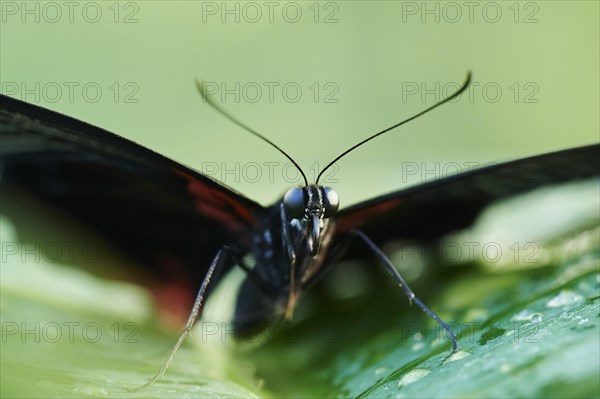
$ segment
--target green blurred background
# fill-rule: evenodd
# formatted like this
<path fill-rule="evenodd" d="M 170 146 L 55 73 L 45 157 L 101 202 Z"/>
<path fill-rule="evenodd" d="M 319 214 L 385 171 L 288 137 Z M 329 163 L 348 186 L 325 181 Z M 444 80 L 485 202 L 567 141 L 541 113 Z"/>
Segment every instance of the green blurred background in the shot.
<path fill-rule="evenodd" d="M 291 185 L 282 175 L 286 160 L 271 148 L 247 134 L 202 103 L 193 83 L 196 78 L 232 87 L 240 83 L 239 101 L 229 94 L 224 105 L 229 111 L 279 144 L 307 169 L 316 163 L 321 166 L 355 142 L 417 112 L 463 80 L 468 69 L 474 72 L 474 83 L 469 95 L 372 143 L 341 161 L 335 177 L 344 206 L 421 180 L 422 174 L 404 178 L 403 162 L 427 162 L 426 167 L 435 170 L 435 162 L 486 163 L 596 142 L 599 138 L 599 2 L 590 1 L 492 2 L 426 2 L 353 1 L 343 2 L 276 2 L 269 6 L 259 2 L 164 2 L 160 1 L 76 3 L 70 8 L 60 3 L 2 1 L 1 74 L 2 92 L 76 117 L 122 135 L 192 167 L 204 171 L 262 203 L 271 203 Z M 257 179 L 255 170 L 242 170 L 246 162 L 276 162 L 272 184 L 265 165 Z M 222 162 L 231 170 L 240 161 L 240 172 L 221 176 Z M 255 95 L 254 83 L 264 89 L 256 102 L 250 102 Z M 271 103 L 265 82 L 276 85 Z M 291 101 L 297 86 L 303 90 L 296 103 Z M 290 85 L 287 100 L 282 87 Z M 75 88 L 70 99 L 68 84 Z M 34 93 L 24 94 L 23 86 Z"/>

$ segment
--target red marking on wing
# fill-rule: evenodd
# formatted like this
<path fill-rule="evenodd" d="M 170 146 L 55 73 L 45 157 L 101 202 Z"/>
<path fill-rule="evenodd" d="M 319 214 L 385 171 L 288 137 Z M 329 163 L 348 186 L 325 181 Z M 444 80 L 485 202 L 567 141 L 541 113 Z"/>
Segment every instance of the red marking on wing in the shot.
<path fill-rule="evenodd" d="M 343 233 L 355 228 L 357 228 L 373 218 L 381 215 L 397 207 L 402 201 L 400 198 L 393 198 L 388 200 L 351 211 L 338 219 L 336 225 L 337 231 Z"/>
<path fill-rule="evenodd" d="M 195 297 L 189 282 L 177 281 L 170 281 L 170 282 L 156 285 L 151 288 L 151 293 L 153 294 L 159 319 L 163 325 L 174 330 L 181 328 L 185 323 L 193 306 Z"/>
<path fill-rule="evenodd" d="M 230 196 L 227 192 L 208 185 L 184 172 L 177 170 L 173 171 L 184 178 L 188 181 L 187 191 L 194 197 L 195 205 L 199 213 L 206 217 L 214 220 L 220 223 L 224 228 L 233 233 L 237 233 L 245 230 L 247 226 L 253 224 L 255 220 L 254 216 L 246 206 Z"/>

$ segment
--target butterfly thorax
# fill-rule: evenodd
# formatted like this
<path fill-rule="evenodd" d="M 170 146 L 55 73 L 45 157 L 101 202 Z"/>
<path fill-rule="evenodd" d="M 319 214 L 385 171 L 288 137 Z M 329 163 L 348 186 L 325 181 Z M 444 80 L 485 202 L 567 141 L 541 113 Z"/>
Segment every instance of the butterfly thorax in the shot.
<path fill-rule="evenodd" d="M 337 194 L 330 189 L 314 185 L 290 189 L 282 200 L 270 207 L 266 215 L 253 229 L 250 247 L 244 259 L 250 260 L 251 274 L 241 288 L 236 314 L 239 325 L 246 324 L 250 325 L 261 324 L 274 315 L 283 315 L 287 320 L 292 318 L 294 308 L 302 293 L 315 279 L 323 269 L 324 261 L 331 242 L 334 224 L 332 217 L 337 210 Z M 247 322 L 242 322 L 241 317 Z"/>

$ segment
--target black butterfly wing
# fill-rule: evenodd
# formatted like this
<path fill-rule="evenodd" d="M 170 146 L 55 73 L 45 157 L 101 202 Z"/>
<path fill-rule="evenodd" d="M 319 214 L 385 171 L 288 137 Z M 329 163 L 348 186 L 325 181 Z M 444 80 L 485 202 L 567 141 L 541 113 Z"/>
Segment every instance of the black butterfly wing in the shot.
<path fill-rule="evenodd" d="M 3 190 L 16 188 L 26 190 L 47 201 L 99 232 L 152 271 L 160 280 L 184 280 L 193 296 L 220 245 L 238 242 L 265 211 L 263 207 L 213 180 L 122 137 L 64 115 L 4 96 L 2 96 L 0 114 L 1 143 L 0 150 L 0 180 Z"/>
<path fill-rule="evenodd" d="M 531 157 L 483 168 L 396 192 L 362 203 L 339 212 L 336 233 L 342 236 L 352 228 L 360 228 L 376 243 L 380 245 L 389 240 L 400 239 L 428 242 L 455 230 L 469 227 L 481 211 L 492 202 L 548 185 L 588 178 L 600 175 L 600 145 L 596 144 Z M 354 251 L 350 256 L 359 252 Z"/>

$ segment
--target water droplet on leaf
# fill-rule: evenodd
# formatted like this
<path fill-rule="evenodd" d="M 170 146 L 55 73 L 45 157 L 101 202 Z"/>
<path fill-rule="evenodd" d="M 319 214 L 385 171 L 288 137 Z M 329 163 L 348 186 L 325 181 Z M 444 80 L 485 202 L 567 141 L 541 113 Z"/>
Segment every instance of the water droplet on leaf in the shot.
<path fill-rule="evenodd" d="M 543 321 L 543 317 L 540 313 L 536 313 L 531 316 L 531 322 L 537 324 L 537 323 L 541 323 Z"/>

